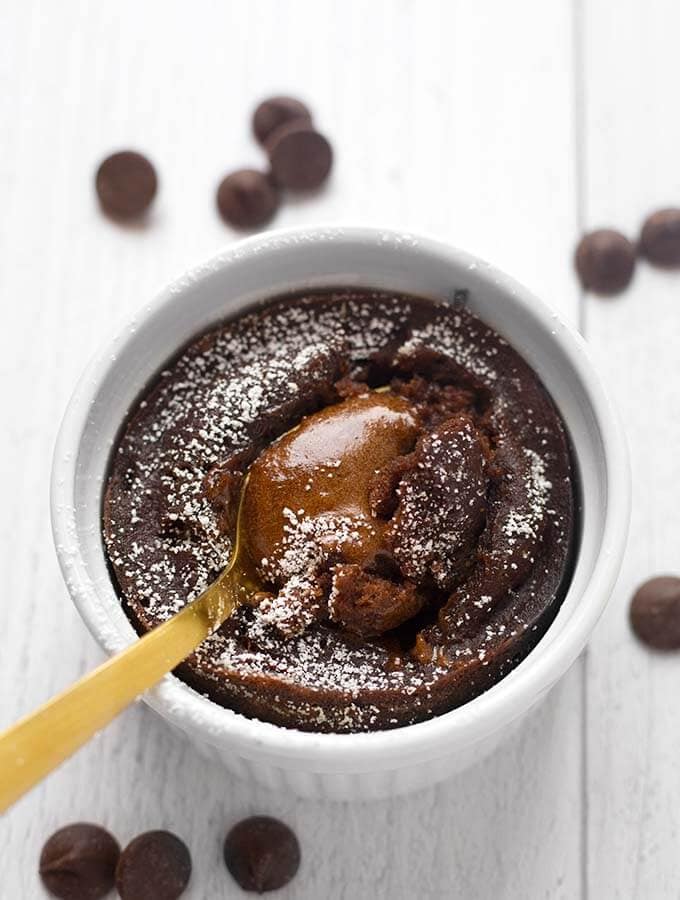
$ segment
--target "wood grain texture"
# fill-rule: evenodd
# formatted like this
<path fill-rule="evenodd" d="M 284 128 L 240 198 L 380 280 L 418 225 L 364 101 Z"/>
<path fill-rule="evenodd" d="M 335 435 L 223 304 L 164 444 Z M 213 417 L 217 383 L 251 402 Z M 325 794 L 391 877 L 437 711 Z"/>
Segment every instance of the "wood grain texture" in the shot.
<path fill-rule="evenodd" d="M 604 377 L 626 423 L 633 467 L 633 516 L 625 563 L 614 598 L 592 641 L 588 661 L 588 871 L 592 897 L 663 900 L 680 896 L 680 766 L 677 691 L 680 669 L 678 655 L 651 653 L 634 641 L 627 623 L 628 604 L 635 587 L 651 575 L 680 571 L 678 548 L 680 463 L 680 375 L 680 276 L 639 264 L 631 290 L 610 303 L 589 297 L 586 309 L 586 331 Z M 675 113 L 673 96 L 680 79 L 680 59 L 677 48 L 680 8 L 673 0 L 646 4 L 626 0 L 616 5 L 616 14 L 606 0 L 589 3 L 585 37 L 584 197 L 586 226 L 612 225 L 635 239 L 645 215 L 657 208 L 680 205 L 680 121 Z"/>
<path fill-rule="evenodd" d="M 77 376 L 94 348 L 171 277 L 235 239 L 214 212 L 214 188 L 226 170 L 261 159 L 246 122 L 256 100 L 274 90 L 306 97 L 338 150 L 333 182 L 319 196 L 285 205 L 275 225 L 349 220 L 427 231 L 497 262 L 576 322 L 579 299 L 567 254 L 577 230 L 572 9 L 568 0 L 470 3 L 463 0 L 364 2 L 243 0 L 185 2 L 5 2 L 0 42 L 0 119 L 5 125 L 0 153 L 0 289 L 4 320 L 0 335 L 0 382 L 6 415 L 1 453 L 6 487 L 0 518 L 7 603 L 0 603 L 0 725 L 8 724 L 102 659 L 71 605 L 60 578 L 49 535 L 47 493 L 51 449 L 62 412 Z M 41 843 L 54 828 L 82 817 L 107 824 L 123 842 L 147 827 L 177 830 L 190 845 L 196 867 L 188 900 L 240 895 L 222 866 L 219 847 L 227 827 L 245 813 L 263 812 L 281 816 L 298 830 L 304 850 L 301 874 L 281 897 L 302 898 L 572 898 L 580 895 L 582 874 L 582 672 L 579 664 L 504 749 L 463 776 L 420 796 L 366 805 L 311 803 L 246 786 L 200 759 L 152 713 L 138 706 L 127 713 L 2 820 L 1 900 L 44 896 L 35 871 Z M 101 156 L 124 146 L 139 148 L 157 163 L 162 184 L 156 207 L 147 225 L 120 229 L 97 213 L 91 178 Z"/>

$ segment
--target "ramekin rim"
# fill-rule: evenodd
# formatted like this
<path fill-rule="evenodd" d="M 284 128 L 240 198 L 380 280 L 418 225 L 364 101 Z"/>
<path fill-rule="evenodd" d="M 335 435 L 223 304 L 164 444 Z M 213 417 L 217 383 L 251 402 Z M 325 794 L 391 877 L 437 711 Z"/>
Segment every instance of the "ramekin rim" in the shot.
<path fill-rule="evenodd" d="M 209 744 L 226 740 L 244 750 L 256 750 L 283 759 L 314 759 L 316 763 L 343 758 L 348 768 L 371 761 L 364 754 L 370 754 L 375 763 L 398 757 L 444 755 L 455 736 L 465 746 L 509 723 L 531 705 L 525 698 L 546 691 L 574 661 L 604 608 L 617 577 L 626 542 L 630 505 L 630 485 L 627 447 L 622 425 L 594 368 L 584 340 L 562 317 L 525 287 L 484 260 L 437 239 L 396 229 L 348 225 L 330 225 L 280 229 L 244 239 L 184 273 L 163 289 L 135 320 L 152 318 L 173 296 L 235 260 L 264 252 L 292 239 L 313 243 L 336 241 L 405 245 L 411 244 L 458 266 L 477 266 L 489 281 L 514 297 L 532 317 L 539 319 L 547 332 L 560 328 L 552 336 L 575 370 L 590 401 L 602 440 L 607 477 L 605 518 L 600 548 L 590 579 L 571 615 L 544 655 L 533 653 L 509 675 L 471 702 L 426 721 L 389 730 L 348 734 L 304 732 L 252 719 L 219 706 L 170 675 L 143 697 L 152 708 L 184 730 L 200 728 Z M 97 617 L 102 601 L 86 572 L 80 546 L 75 554 L 65 551 L 77 533 L 72 498 L 79 449 L 90 406 L 111 366 L 112 350 L 131 335 L 127 325 L 94 356 L 78 382 L 66 410 L 54 449 L 50 491 L 52 528 L 59 562 L 74 604 L 100 646 L 107 647 Z"/>

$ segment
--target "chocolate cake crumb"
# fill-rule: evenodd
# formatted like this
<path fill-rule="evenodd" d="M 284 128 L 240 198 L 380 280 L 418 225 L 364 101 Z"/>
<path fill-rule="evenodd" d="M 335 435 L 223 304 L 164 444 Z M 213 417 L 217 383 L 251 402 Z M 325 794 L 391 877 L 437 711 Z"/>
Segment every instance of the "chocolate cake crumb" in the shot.
<path fill-rule="evenodd" d="M 420 583 L 429 578 L 440 589 L 451 589 L 472 567 L 478 537 L 486 521 L 488 479 L 485 474 L 486 462 L 481 441 L 471 417 L 460 416 L 445 422 L 421 438 L 408 469 L 402 473 L 397 489 L 398 505 L 389 527 L 389 545 L 405 577 Z"/>
<path fill-rule="evenodd" d="M 342 624 L 348 631 L 366 637 L 377 636 L 396 628 L 416 615 L 423 607 L 424 597 L 418 594 L 414 584 L 407 582 L 400 586 L 378 576 L 367 572 L 356 564 L 341 564 L 334 567 L 332 573 L 332 584 L 329 601 L 329 610 L 331 619 Z"/>

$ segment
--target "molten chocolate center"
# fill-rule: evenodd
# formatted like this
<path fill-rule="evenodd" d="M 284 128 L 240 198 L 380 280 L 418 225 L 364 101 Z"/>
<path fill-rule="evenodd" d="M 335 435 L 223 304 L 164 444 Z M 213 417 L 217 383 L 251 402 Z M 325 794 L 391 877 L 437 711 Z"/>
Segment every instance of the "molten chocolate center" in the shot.
<path fill-rule="evenodd" d="M 410 404 L 399 396 L 384 392 L 373 392 L 349 398 L 303 419 L 300 425 L 263 451 L 252 466 L 244 503 L 244 529 L 250 554 L 258 566 L 266 559 L 269 572 L 275 569 L 293 527 L 303 521 L 314 537 L 321 540 L 327 549 L 340 552 L 345 561 L 362 564 L 372 557 L 381 545 L 385 525 L 372 515 L 369 499 L 370 485 L 377 472 L 392 460 L 412 450 L 418 431 L 417 420 Z"/>

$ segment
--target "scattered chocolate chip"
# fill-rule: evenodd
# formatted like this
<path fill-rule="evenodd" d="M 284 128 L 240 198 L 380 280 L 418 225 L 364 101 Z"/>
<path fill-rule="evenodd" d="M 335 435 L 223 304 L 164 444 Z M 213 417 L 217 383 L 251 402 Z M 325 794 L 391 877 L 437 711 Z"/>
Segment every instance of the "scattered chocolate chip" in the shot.
<path fill-rule="evenodd" d="M 292 190 L 311 190 L 319 187 L 328 176 L 332 165 L 332 149 L 327 139 L 305 122 L 293 121 L 279 127 L 270 135 L 267 145 L 273 176 L 279 185 Z"/>
<path fill-rule="evenodd" d="M 262 816 L 255 816 L 243 820 L 235 825 L 227 835 L 224 846 L 224 857 L 227 868 L 236 881 L 244 890 L 262 893 L 284 887 L 295 875 L 300 865 L 300 849 L 298 841 L 292 830 L 282 822 L 273 818 Z"/>
<path fill-rule="evenodd" d="M 575 264 L 582 286 L 586 289 L 602 295 L 613 295 L 622 291 L 630 283 L 634 270 L 636 257 L 635 248 L 631 242 L 619 232 L 608 229 L 600 229 L 592 232 L 584 236 L 578 245 L 575 256 Z"/>
<path fill-rule="evenodd" d="M 632 629 L 640 640 L 655 649 L 666 650 L 680 649 L 680 577 L 660 576 L 651 579 L 641 585 L 634 594 L 630 609 L 630 620 Z"/>
<path fill-rule="evenodd" d="M 640 254 L 651 263 L 662 267 L 671 268 L 680 267 L 680 209 L 674 208 L 668 208 L 653 213 L 644 221 L 639 241 Z"/>
<path fill-rule="evenodd" d="M 49 893 L 63 900 L 97 900 L 107 894 L 114 887 L 115 871 L 120 853 L 120 846 L 110 833 L 97 825 L 86 823 L 76 823 L 64 827 L 54 833 L 45 844 L 42 850 L 39 863 L 40 876 Z"/>
<path fill-rule="evenodd" d="M 97 193 L 103 210 L 113 218 L 126 219 L 137 217 L 147 210 L 155 196 L 158 184 L 155 169 L 148 159 L 135 151 L 123 151 L 114 154 L 105 159 L 98 168 L 95 181 Z"/>
<path fill-rule="evenodd" d="M 311 126 L 311 112 L 305 104 L 294 98 L 283 96 L 267 98 L 258 105 L 253 116 L 253 131 L 258 141 L 264 145 L 272 132 L 282 125 L 292 121 L 302 121 Z"/>
<path fill-rule="evenodd" d="M 270 220 L 278 208 L 279 200 L 278 190 L 269 177 L 263 173 L 250 169 L 242 169 L 227 175 L 220 184 L 217 193 L 217 207 L 224 221 L 233 226 L 244 229 L 254 228 L 264 224 Z"/>
<path fill-rule="evenodd" d="M 176 900 L 184 891 L 189 881 L 192 867 L 190 853 L 183 841 L 170 832 L 158 830 L 144 833 L 138 836 L 130 842 L 121 855 L 116 870 L 116 887 L 122 900 Z"/>

